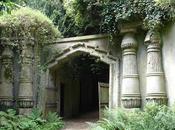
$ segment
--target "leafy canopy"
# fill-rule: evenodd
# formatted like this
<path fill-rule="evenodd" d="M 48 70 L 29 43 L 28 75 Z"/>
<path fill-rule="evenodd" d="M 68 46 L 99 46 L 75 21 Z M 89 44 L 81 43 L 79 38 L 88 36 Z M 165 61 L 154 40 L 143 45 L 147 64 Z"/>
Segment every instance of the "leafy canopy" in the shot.
<path fill-rule="evenodd" d="M 166 26 L 169 22 L 173 22 L 175 17 L 175 0 L 12 0 L 16 3 L 22 6 L 28 6 L 32 8 L 37 9 L 46 14 L 53 22 L 58 28 L 64 37 L 67 37 L 81 35 L 101 33 L 106 33 L 115 34 L 119 32 L 121 23 L 139 21 L 143 24 L 146 29 L 157 30 L 161 30 L 162 27 Z"/>

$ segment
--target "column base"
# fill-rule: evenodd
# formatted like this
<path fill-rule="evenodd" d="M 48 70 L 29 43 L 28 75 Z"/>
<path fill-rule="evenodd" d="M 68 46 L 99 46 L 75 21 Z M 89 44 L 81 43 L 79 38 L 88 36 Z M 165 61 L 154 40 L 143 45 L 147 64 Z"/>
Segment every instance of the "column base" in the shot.
<path fill-rule="evenodd" d="M 34 106 L 34 102 L 32 98 L 30 97 L 22 97 L 18 99 L 18 107 L 21 108 L 33 108 Z"/>
<path fill-rule="evenodd" d="M 14 100 L 10 98 L 6 98 L 0 97 L 0 106 L 9 108 L 14 106 Z"/>
<path fill-rule="evenodd" d="M 168 98 L 166 97 L 146 97 L 146 102 L 149 103 L 155 103 L 159 105 L 167 105 L 168 103 Z"/>
<path fill-rule="evenodd" d="M 19 115 L 29 115 L 32 111 L 33 108 L 20 108 L 18 109 Z"/>
<path fill-rule="evenodd" d="M 126 97 L 128 98 L 123 97 L 122 99 L 122 103 L 125 109 L 126 108 L 141 108 L 141 98 L 140 97 L 132 98 L 134 97 L 130 98 Z"/>

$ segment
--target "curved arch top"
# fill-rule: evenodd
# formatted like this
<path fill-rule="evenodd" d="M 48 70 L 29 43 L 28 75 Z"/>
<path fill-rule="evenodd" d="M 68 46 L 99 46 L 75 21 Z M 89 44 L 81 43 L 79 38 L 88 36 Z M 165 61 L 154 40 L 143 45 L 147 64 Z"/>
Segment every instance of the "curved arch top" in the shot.
<path fill-rule="evenodd" d="M 107 48 L 105 40 L 107 41 L 105 36 L 103 39 L 100 35 L 101 40 L 92 38 L 93 39 L 84 39 L 84 41 L 83 42 L 81 37 L 79 42 L 78 40 L 77 40 L 71 44 L 66 44 L 66 47 L 62 47 L 62 44 L 65 44 L 65 42 L 56 44 L 53 45 L 54 48 L 61 48 L 61 51 L 53 56 L 54 58 L 49 61 L 48 63 L 48 67 L 49 69 L 54 67 L 61 63 L 63 61 L 69 58 L 69 57 L 73 57 L 80 54 L 85 53 L 89 54 L 90 55 L 95 57 L 101 61 L 107 64 L 115 64 L 117 59 L 118 58 L 110 54 L 110 50 Z M 70 43 L 68 40 L 67 43 L 69 42 Z"/>

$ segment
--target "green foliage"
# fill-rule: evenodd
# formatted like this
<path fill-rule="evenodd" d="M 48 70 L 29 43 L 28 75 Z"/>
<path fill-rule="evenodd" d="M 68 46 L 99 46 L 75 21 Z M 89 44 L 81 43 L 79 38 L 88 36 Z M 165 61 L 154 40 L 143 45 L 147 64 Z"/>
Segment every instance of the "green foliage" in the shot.
<path fill-rule="evenodd" d="M 162 4 L 174 4 L 175 2 L 175 0 L 155 0 L 157 3 Z"/>
<path fill-rule="evenodd" d="M 14 3 L 9 0 L 2 0 L 4 1 L 0 1 L 0 15 L 6 14 L 7 13 L 11 13 L 11 11 L 17 8 L 19 8 L 19 5 L 18 5 Z"/>
<path fill-rule="evenodd" d="M 34 9 L 40 10 L 42 12 L 46 15 L 53 21 L 54 25 L 56 25 L 58 29 L 64 37 L 67 37 L 79 35 L 83 34 L 82 31 L 83 29 L 76 25 L 76 24 L 73 18 L 68 14 L 67 14 L 63 4 L 63 1 L 61 0 L 16 0 L 16 3 L 22 6 L 28 6 Z"/>
<path fill-rule="evenodd" d="M 113 34 L 117 33 L 119 31 L 121 22 L 122 23 L 129 22 L 134 22 L 139 21 L 143 23 L 145 27 L 145 28 L 154 30 L 155 29 L 160 29 L 169 22 L 173 21 L 175 16 L 175 6 L 173 0 L 159 0 L 159 2 L 152 0 L 101 0 L 65 0 L 65 7 L 67 11 L 67 12 L 74 20 L 78 26 L 85 28 L 85 32 L 91 33 L 96 32 L 96 33 L 103 32 Z M 88 28 L 90 28 L 90 31 L 88 32 Z M 167 3 L 165 4 L 162 3 Z"/>
<path fill-rule="evenodd" d="M 11 14 L 5 14 L 1 16 L 0 17 L 0 27 L 2 31 L 1 32 L 1 37 L 11 38 L 12 37 L 17 37 L 34 38 L 37 42 L 41 43 L 49 41 L 55 39 L 55 38 L 60 36 L 60 32 L 56 29 L 51 20 L 45 15 L 40 12 L 40 11 L 25 7 L 23 7 L 12 11 Z"/>
<path fill-rule="evenodd" d="M 89 34 L 100 33 L 101 31 L 100 24 L 101 24 L 100 22 L 102 19 L 101 15 L 102 11 L 102 6 L 105 0 L 74 0 L 68 1 L 70 0 L 64 0 L 64 6 L 68 15 L 70 15 L 75 22 L 78 27 L 83 28 L 83 33 L 85 34 Z"/>
<path fill-rule="evenodd" d="M 120 0 L 116 1 L 113 1 L 107 2 L 104 4 L 103 13 L 102 15 L 104 18 L 102 22 L 103 22 L 103 26 L 105 31 L 111 33 L 115 33 L 118 31 L 120 23 L 130 22 L 130 21 L 134 22 L 138 21 L 143 22 L 144 26 L 148 29 L 152 29 L 152 30 L 156 29 L 159 30 L 168 22 L 172 21 L 174 18 L 175 17 L 174 12 L 175 12 L 173 4 L 161 5 L 157 3 L 153 0 Z"/>
<path fill-rule="evenodd" d="M 169 22 L 174 21 L 175 15 L 175 0 L 15 0 L 16 3 L 22 6 L 28 6 L 32 8 L 40 10 L 48 16 L 58 28 L 64 37 L 67 37 L 81 35 L 101 33 L 106 33 L 115 34 L 119 32 L 121 23 L 130 22 L 134 22 L 139 21 L 144 24 L 145 28 L 153 30 L 155 29 L 159 30 L 163 27 Z"/>
<path fill-rule="evenodd" d="M 174 125 L 175 119 L 175 110 L 166 106 L 160 106 L 156 104 L 148 104 L 144 109 L 143 111 L 139 110 L 124 110 L 120 109 L 114 110 L 106 110 L 105 113 L 105 118 L 101 120 L 96 124 L 91 124 L 92 128 L 92 130 L 133 130 L 174 130 L 175 128 L 175 123 Z"/>
<path fill-rule="evenodd" d="M 58 130 L 62 128 L 63 126 L 63 121 L 62 123 L 61 118 L 56 115 L 56 113 L 49 113 L 45 120 L 42 114 L 38 109 L 34 109 L 31 114 L 31 115 L 26 116 L 20 115 L 16 115 L 16 112 L 13 110 L 9 110 L 6 112 L 0 112 L 0 129 L 3 130 Z"/>

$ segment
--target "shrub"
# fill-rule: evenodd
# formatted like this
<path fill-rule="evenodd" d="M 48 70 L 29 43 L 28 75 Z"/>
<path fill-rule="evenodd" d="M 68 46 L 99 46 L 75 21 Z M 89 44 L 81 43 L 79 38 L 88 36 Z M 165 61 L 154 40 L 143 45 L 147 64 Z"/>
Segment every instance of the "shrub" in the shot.
<path fill-rule="evenodd" d="M 160 106 L 156 104 L 147 104 L 143 111 L 139 110 L 125 110 L 118 108 L 120 109 L 114 110 L 105 110 L 105 118 L 99 121 L 95 124 L 91 124 L 92 130 L 175 130 L 175 123 L 174 125 L 175 119 L 175 110 L 166 106 Z"/>
<path fill-rule="evenodd" d="M 62 122 L 60 117 L 58 117 L 56 113 L 49 113 L 47 117 L 44 119 L 42 114 L 38 109 L 34 109 L 31 114 L 26 116 L 22 115 L 16 115 L 16 112 L 14 110 L 10 109 L 6 111 L 8 112 L 0 112 L 0 130 L 58 130 L 62 128 L 63 126 L 63 122 Z"/>
<path fill-rule="evenodd" d="M 34 38 L 40 43 L 41 43 L 52 40 L 56 38 L 61 36 L 60 32 L 57 29 L 53 24 L 51 20 L 45 15 L 39 11 L 26 7 L 22 7 L 20 8 L 12 11 L 11 14 L 5 14 L 1 16 L 0 17 L 0 29 L 2 30 L 0 33 L 1 33 L 1 37 L 11 38 L 12 37 L 21 37 Z"/>

